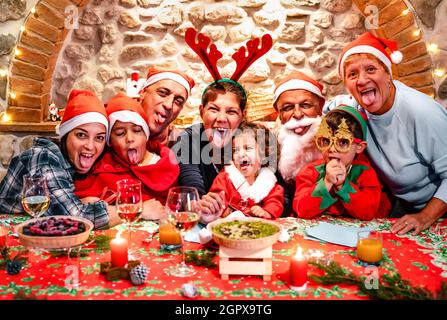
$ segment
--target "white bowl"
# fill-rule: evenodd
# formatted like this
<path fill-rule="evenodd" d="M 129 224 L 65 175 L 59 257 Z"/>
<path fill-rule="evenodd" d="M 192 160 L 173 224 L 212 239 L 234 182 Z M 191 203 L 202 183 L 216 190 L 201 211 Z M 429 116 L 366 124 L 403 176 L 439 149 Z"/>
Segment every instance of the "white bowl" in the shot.
<path fill-rule="evenodd" d="M 89 220 L 81 217 L 64 215 L 59 215 L 55 216 L 49 216 L 31 219 L 14 227 L 19 236 L 19 239 L 22 245 L 29 247 L 33 247 L 47 249 L 62 249 L 75 247 L 80 245 L 87 241 L 91 230 L 93 229 L 93 223 Z M 27 225 L 33 222 L 40 221 L 44 221 L 54 217 L 55 218 L 67 218 L 78 221 L 83 222 L 86 226 L 86 230 L 81 233 L 73 235 L 61 236 L 35 236 L 27 235 L 23 234 L 23 228 Z"/>
<path fill-rule="evenodd" d="M 243 250 L 257 250 L 263 249 L 276 243 L 278 240 L 281 230 L 280 224 L 274 221 L 258 218 L 254 218 L 249 217 L 245 218 L 231 218 L 219 219 L 208 224 L 207 229 L 213 234 L 213 238 L 215 242 L 222 246 L 229 248 Z M 212 229 L 214 226 L 234 220 L 245 221 L 256 221 L 274 225 L 278 228 L 278 232 L 272 235 L 265 237 L 254 239 L 230 239 L 222 235 L 215 233 Z"/>

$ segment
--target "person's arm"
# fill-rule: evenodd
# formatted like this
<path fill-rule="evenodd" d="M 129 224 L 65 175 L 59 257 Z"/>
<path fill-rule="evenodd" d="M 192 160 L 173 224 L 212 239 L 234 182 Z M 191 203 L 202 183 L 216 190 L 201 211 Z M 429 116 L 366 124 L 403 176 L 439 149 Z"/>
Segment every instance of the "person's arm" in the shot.
<path fill-rule="evenodd" d="M 179 164 L 180 171 L 178 180 L 180 186 L 188 186 L 197 188 L 200 196 L 204 196 L 207 192 L 202 174 L 199 165 L 201 161 L 200 134 L 194 134 L 195 128 L 192 127 L 185 130 L 179 137 L 177 141 L 172 148 L 172 150 L 177 157 L 177 160 Z M 194 140 L 199 139 L 198 142 Z"/>
<path fill-rule="evenodd" d="M 365 220 L 371 220 L 377 215 L 381 197 L 381 186 L 378 180 L 377 176 L 372 168 L 361 165 L 357 165 L 352 167 L 348 177 L 340 189 L 335 192 L 339 198 L 342 205 L 348 214 L 355 218 Z"/>
<path fill-rule="evenodd" d="M 418 213 L 414 214 L 409 214 L 405 215 L 401 218 L 394 222 L 390 230 L 391 232 L 396 233 L 400 235 L 404 234 L 413 230 L 412 235 L 416 235 L 422 231 L 429 228 L 433 224 L 441 217 L 447 212 L 447 203 L 439 199 L 434 197 L 428 203 L 425 208 Z"/>
<path fill-rule="evenodd" d="M 309 165 L 301 171 L 297 176 L 296 181 L 296 190 L 293 202 L 293 208 L 300 219 L 301 218 L 306 218 L 308 219 L 317 217 L 334 204 L 337 200 L 330 193 L 327 189 L 324 182 L 324 175 L 318 179 L 318 174 L 315 170 L 312 165 Z"/>
<path fill-rule="evenodd" d="M 447 111 L 433 101 L 434 107 L 429 109 L 431 112 L 421 111 L 417 114 L 414 126 L 407 126 L 409 131 L 410 129 L 414 132 L 415 140 L 415 145 L 417 156 L 422 159 L 424 163 L 430 166 L 433 171 L 433 176 L 439 177 L 440 183 L 433 197 L 419 213 L 405 215 L 401 218 L 393 223 L 391 230 L 393 233 L 404 234 L 413 230 L 413 236 L 428 228 L 440 218 L 443 214 L 447 212 L 447 139 L 444 138 L 447 131 Z"/>
<path fill-rule="evenodd" d="M 284 204 L 284 191 L 283 187 L 278 184 L 275 185 L 275 186 L 267 196 L 264 200 L 264 205 L 263 203 L 262 209 L 269 213 L 271 219 L 279 218 L 282 214 L 284 209 L 283 202 Z"/>

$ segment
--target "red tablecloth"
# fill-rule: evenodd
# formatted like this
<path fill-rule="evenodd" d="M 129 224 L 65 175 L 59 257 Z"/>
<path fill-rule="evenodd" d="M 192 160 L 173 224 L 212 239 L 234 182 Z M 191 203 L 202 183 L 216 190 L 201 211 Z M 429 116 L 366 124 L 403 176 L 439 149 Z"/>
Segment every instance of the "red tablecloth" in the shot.
<path fill-rule="evenodd" d="M 189 281 L 197 287 L 199 295 L 195 299 L 231 300 L 276 299 L 368 299 L 367 295 L 359 295 L 357 288 L 353 286 L 340 285 L 322 286 L 310 281 L 305 292 L 296 292 L 289 289 L 288 282 L 288 271 L 291 255 L 298 244 L 305 249 L 316 249 L 321 250 L 344 267 L 358 275 L 364 274 L 366 269 L 357 263 L 355 248 L 302 239 L 307 227 L 317 224 L 320 220 L 306 220 L 291 218 L 280 219 L 281 224 L 287 228 L 292 237 L 291 241 L 284 243 L 278 242 L 273 247 L 273 273 L 271 281 L 264 281 L 260 276 L 230 276 L 229 280 L 221 280 L 218 268 L 196 267 L 199 273 L 189 278 L 177 278 L 164 274 L 163 269 L 180 261 L 181 257 L 180 252 L 169 253 L 159 250 L 158 236 L 149 244 L 145 244 L 141 241 L 149 234 L 144 229 L 148 230 L 154 226 L 151 222 L 141 224 L 141 230 L 133 233 L 134 243 L 138 244 L 142 262 L 150 268 L 146 283 L 136 287 L 127 280 L 107 281 L 99 271 L 100 263 L 110 261 L 110 251 L 92 250 L 86 257 L 70 258 L 65 255 L 53 258 L 48 251 L 31 251 L 28 255 L 29 260 L 25 268 L 18 275 L 8 275 L 5 270 L 0 270 L 0 299 L 14 299 L 18 293 L 29 295 L 39 299 L 117 299 L 189 299 L 182 295 L 181 286 Z M 379 273 L 399 273 L 403 279 L 407 279 L 415 286 L 422 286 L 434 291 L 439 289 L 441 281 L 447 279 L 447 221 L 440 221 L 419 236 L 408 235 L 399 237 L 387 231 L 391 225 L 390 220 L 384 219 L 367 222 L 329 217 L 325 217 L 324 221 L 353 226 L 372 226 L 383 231 L 385 257 L 379 269 Z M 24 221 L 26 217 L 2 215 L 0 219 L 0 224 L 8 225 Z M 8 243 L 13 255 L 22 249 L 17 238 L 9 235 Z M 196 243 L 186 243 L 186 250 L 204 250 L 202 246 Z M 66 281 L 78 276 L 80 286 L 74 287 L 66 286 Z M 311 268 L 308 273 L 318 272 Z M 96 235 L 105 231 L 95 231 Z"/>

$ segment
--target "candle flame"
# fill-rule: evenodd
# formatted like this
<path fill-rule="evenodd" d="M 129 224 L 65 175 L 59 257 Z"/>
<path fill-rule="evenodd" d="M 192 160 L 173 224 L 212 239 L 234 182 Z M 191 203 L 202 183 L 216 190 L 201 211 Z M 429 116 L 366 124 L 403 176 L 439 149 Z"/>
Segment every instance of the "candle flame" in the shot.
<path fill-rule="evenodd" d="M 119 230 L 117 233 L 115 238 L 118 239 L 122 238 L 121 237 L 122 230 Z"/>
<path fill-rule="evenodd" d="M 303 250 L 300 246 L 299 248 L 298 246 L 297 251 L 294 257 L 294 258 L 298 260 L 304 260 L 304 257 Z"/>

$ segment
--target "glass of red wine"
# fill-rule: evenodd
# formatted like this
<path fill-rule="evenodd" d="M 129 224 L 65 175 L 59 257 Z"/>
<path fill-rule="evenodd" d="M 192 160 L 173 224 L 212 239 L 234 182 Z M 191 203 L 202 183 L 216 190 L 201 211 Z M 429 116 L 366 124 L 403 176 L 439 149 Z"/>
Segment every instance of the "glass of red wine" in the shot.
<path fill-rule="evenodd" d="M 200 219 L 200 212 L 199 195 L 197 189 L 193 187 L 174 187 L 169 190 L 166 203 L 166 209 L 169 223 L 180 231 L 182 240 L 182 262 L 176 265 L 165 269 L 165 272 L 169 275 L 177 277 L 186 277 L 194 275 L 196 271 L 193 267 L 186 265 L 185 260 L 184 233 L 196 226 Z"/>
<path fill-rule="evenodd" d="M 129 255 L 131 259 L 137 259 L 139 255 L 133 247 L 131 239 L 132 227 L 133 223 L 140 218 L 143 208 L 142 194 L 141 185 L 141 181 L 130 179 L 124 179 L 117 182 L 117 190 L 118 194 L 116 202 L 116 209 L 119 216 L 126 223 L 128 231 L 129 251 Z"/>

